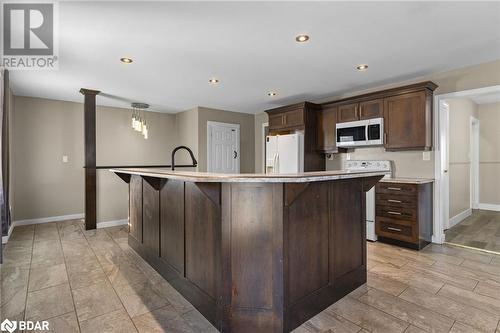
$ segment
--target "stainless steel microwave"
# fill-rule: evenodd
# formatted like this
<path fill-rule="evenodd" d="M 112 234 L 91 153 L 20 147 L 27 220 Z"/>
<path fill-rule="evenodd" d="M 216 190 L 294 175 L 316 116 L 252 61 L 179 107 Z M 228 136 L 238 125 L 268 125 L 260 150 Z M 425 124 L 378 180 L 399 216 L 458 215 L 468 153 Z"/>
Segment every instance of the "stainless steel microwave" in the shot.
<path fill-rule="evenodd" d="M 351 147 L 370 146 L 383 145 L 384 141 L 383 137 L 384 129 L 383 127 L 384 123 L 383 118 L 375 118 L 371 119 L 357 121 L 345 122 L 336 124 L 336 135 L 337 147 Z"/>

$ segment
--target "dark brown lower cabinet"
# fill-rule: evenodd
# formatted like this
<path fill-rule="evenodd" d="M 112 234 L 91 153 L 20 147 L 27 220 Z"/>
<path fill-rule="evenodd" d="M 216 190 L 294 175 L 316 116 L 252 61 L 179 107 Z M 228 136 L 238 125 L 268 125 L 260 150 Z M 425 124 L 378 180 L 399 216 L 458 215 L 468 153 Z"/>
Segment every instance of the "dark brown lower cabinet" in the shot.
<path fill-rule="evenodd" d="M 433 192 L 432 194 L 433 183 L 431 182 L 420 184 L 412 184 L 393 182 L 382 182 L 376 185 L 376 233 L 380 241 L 419 250 L 431 242 L 433 230 Z"/>
<path fill-rule="evenodd" d="M 339 299 L 366 282 L 366 257 L 364 203 L 365 194 L 381 177 L 373 177 L 303 183 L 241 183 L 235 182 L 201 183 L 159 178 L 155 181 L 147 177 L 141 182 L 134 175 L 130 182 L 131 231 L 128 243 L 221 332 L 289 332 Z M 131 232 L 139 229 L 138 211 L 143 211 L 142 220 L 143 240 Z"/>

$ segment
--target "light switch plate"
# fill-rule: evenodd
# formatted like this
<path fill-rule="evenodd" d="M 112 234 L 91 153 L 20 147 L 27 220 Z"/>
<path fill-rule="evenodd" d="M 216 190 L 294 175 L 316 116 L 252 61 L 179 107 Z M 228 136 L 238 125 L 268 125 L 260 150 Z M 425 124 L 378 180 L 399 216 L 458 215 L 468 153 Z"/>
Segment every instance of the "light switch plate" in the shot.
<path fill-rule="evenodd" d="M 68 156 L 67 155 L 63 155 L 62 160 L 63 163 L 68 163 Z"/>
<path fill-rule="evenodd" d="M 425 151 L 424 150 L 423 155 L 422 157 L 424 161 L 430 161 L 430 151 Z"/>
<path fill-rule="evenodd" d="M 346 155 L 346 160 L 351 160 L 351 155 L 352 154 L 348 153 Z"/>

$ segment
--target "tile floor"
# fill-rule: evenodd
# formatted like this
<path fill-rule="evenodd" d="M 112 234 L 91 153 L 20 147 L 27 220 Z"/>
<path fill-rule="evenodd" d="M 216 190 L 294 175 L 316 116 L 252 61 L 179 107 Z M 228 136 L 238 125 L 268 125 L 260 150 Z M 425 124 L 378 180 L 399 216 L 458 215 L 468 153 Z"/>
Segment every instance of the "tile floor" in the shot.
<path fill-rule="evenodd" d="M 78 332 L 217 332 L 210 323 L 127 245 L 126 227 L 115 227 L 90 231 L 83 231 L 83 221 L 74 221 L 17 227 L 4 250 L 5 261 L 2 266 L 1 317 L 13 319 L 48 320 L 52 331 L 65 333 Z M 430 245 L 421 253 L 378 243 L 368 243 L 368 282 L 295 330 L 295 333 L 378 332 L 404 332 L 408 333 L 429 332 L 500 332 L 500 256 L 446 246 Z"/>
<path fill-rule="evenodd" d="M 492 251 L 500 253 L 500 212 L 480 210 L 473 210 L 472 215 L 453 227 L 445 231 L 445 236 L 446 242 Z"/>

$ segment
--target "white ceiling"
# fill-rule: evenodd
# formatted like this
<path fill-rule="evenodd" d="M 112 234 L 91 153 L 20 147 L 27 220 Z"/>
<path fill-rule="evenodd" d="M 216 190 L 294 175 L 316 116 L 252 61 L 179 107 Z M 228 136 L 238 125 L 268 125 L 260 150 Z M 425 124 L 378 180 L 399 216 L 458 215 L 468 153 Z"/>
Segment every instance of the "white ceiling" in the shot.
<path fill-rule="evenodd" d="M 98 97 L 98 105 L 127 106 L 131 100 L 150 103 L 154 111 L 176 112 L 199 106 L 254 113 L 273 107 L 305 100 L 315 100 L 351 91 L 403 80 L 431 73 L 500 59 L 500 2 L 216 2 L 82 2 L 60 2 L 60 66 L 58 71 L 11 71 L 14 94 L 82 102 L 82 97 L 78 92 L 82 87 L 100 90 L 108 95 Z M 298 33 L 310 34 L 310 42 L 297 44 L 294 39 Z M 367 72 L 357 72 L 354 68 L 359 63 L 366 63 L 370 66 Z M 130 65 L 120 64 L 119 57 L 129 56 L 135 61 Z M 212 76 L 221 80 L 217 86 L 207 84 Z M 278 91 L 278 96 L 271 98 L 266 95 L 269 90 Z"/>

